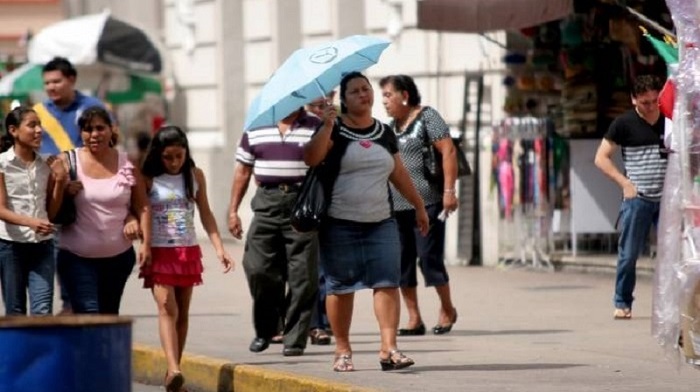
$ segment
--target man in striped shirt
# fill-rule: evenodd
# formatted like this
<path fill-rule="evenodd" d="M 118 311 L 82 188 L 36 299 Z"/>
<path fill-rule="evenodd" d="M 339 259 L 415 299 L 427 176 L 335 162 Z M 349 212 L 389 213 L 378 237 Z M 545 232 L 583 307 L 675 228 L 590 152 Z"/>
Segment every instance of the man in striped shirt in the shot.
<path fill-rule="evenodd" d="M 303 356 L 318 288 L 318 245 L 316 233 L 296 233 L 290 225 L 290 218 L 300 185 L 308 168 L 303 161 L 303 147 L 311 138 L 320 122 L 319 118 L 308 114 L 301 108 L 273 126 L 257 128 L 245 132 L 236 153 L 237 164 L 234 173 L 229 210 L 229 230 L 235 238 L 241 239 L 243 231 L 238 211 L 242 199 L 246 192 L 252 174 L 258 187 L 251 204 L 254 216 L 247 235 L 243 259 L 243 264 L 253 301 L 253 316 L 256 335 L 249 348 L 251 352 L 261 352 L 268 348 L 271 340 L 279 331 L 279 320 L 285 320 L 283 344 L 285 356 Z M 285 296 L 286 284 L 289 288 L 286 301 Z"/>
<path fill-rule="evenodd" d="M 660 114 L 658 102 L 659 92 L 662 86 L 661 80 L 655 76 L 644 75 L 637 78 L 633 85 L 632 100 L 634 108 L 614 120 L 599 146 L 595 158 L 595 164 L 600 170 L 618 184 L 622 190 L 623 199 L 619 217 L 620 232 L 614 302 L 615 309 L 614 319 L 631 319 L 631 313 L 636 276 L 636 262 L 646 243 L 652 224 L 657 225 L 667 162 L 667 153 L 663 143 L 665 118 Z M 621 148 L 624 167 L 624 174 L 618 170 L 612 160 L 612 155 Z"/>

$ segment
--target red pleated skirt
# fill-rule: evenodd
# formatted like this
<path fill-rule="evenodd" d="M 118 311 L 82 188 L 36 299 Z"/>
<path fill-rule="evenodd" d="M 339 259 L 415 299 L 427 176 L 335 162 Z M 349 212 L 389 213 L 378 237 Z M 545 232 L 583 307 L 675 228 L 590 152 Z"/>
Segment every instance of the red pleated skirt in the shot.
<path fill-rule="evenodd" d="M 190 287 L 202 284 L 202 274 L 203 270 L 202 257 L 202 253 L 199 245 L 185 247 L 155 247 L 151 248 L 152 259 L 150 264 L 142 267 L 140 272 L 139 277 L 144 279 L 144 288 L 152 288 L 155 284 L 179 287 Z"/>

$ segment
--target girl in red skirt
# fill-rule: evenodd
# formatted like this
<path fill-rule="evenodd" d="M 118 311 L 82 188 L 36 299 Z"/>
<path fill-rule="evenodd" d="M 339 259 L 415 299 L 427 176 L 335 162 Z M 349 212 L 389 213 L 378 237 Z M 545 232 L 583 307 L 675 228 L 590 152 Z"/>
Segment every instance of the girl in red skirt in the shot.
<path fill-rule="evenodd" d="M 152 262 L 142 268 L 140 277 L 144 278 L 144 287 L 151 289 L 159 311 L 159 328 L 161 342 L 168 365 L 165 381 L 166 391 L 183 391 L 184 378 L 180 370 L 180 362 L 187 337 L 189 306 L 194 286 L 202 284 L 202 254 L 197 241 L 194 223 L 195 204 L 199 210 L 201 221 L 215 249 L 225 274 L 232 269 L 234 262 L 224 249 L 214 216 L 208 202 L 205 178 L 201 169 L 196 167 L 191 157 L 185 132 L 175 126 L 167 126 L 160 129 L 153 138 L 143 164 L 142 172 L 146 179 L 152 211 Z"/>

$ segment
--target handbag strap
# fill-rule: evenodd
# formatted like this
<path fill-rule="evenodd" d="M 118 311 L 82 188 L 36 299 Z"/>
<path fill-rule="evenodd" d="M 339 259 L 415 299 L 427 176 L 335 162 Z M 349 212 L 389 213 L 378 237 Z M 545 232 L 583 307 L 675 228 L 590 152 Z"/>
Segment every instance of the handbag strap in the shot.
<path fill-rule="evenodd" d="M 423 114 L 424 114 L 425 107 L 423 107 L 416 117 L 417 118 L 413 121 L 419 120 L 421 125 L 421 129 L 423 134 L 423 143 L 424 147 L 430 148 L 432 145 L 429 138 L 427 125 L 424 118 Z"/>
<path fill-rule="evenodd" d="M 69 170 L 68 174 L 71 181 L 73 181 L 77 180 L 77 163 L 76 150 L 72 149 L 65 152 L 66 156 L 68 160 Z"/>

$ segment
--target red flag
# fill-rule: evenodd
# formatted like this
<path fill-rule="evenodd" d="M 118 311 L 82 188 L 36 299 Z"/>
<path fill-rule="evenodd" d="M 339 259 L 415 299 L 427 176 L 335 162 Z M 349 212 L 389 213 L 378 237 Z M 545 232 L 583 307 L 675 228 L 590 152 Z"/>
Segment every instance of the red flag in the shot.
<path fill-rule="evenodd" d="M 675 101 L 675 94 L 676 88 L 673 80 L 669 78 L 666 82 L 659 94 L 659 106 L 661 114 L 667 118 L 672 119 Z"/>

